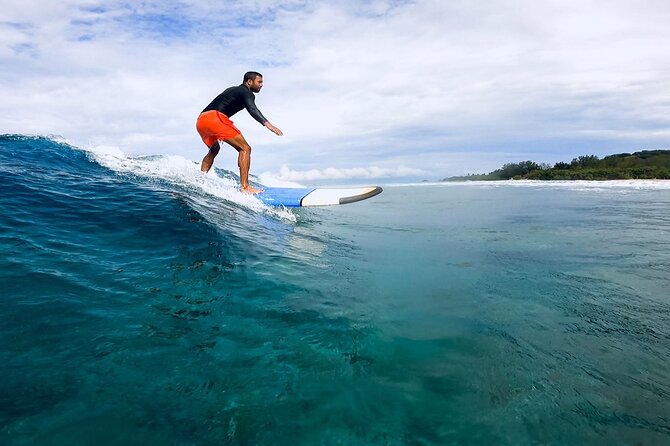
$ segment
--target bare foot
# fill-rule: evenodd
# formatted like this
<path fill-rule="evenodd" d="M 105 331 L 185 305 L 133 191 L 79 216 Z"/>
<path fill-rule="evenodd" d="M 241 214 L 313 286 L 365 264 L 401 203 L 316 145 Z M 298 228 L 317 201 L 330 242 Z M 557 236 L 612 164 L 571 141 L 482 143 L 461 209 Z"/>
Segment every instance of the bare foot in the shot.
<path fill-rule="evenodd" d="M 240 188 L 241 192 L 247 194 L 257 194 L 263 192 L 263 189 L 261 189 L 255 188 L 250 185 L 249 186 Z"/>

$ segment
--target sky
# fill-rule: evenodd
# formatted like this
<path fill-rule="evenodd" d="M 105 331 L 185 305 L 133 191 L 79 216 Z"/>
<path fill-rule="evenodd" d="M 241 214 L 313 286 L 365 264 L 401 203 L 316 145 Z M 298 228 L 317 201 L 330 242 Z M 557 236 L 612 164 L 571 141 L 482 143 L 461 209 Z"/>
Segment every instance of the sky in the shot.
<path fill-rule="evenodd" d="M 592 154 L 602 157 L 609 154 L 670 147 L 670 2 L 666 0 L 375 0 L 343 1 L 297 0 L 219 0 L 147 1 L 113 0 L 2 0 L 0 23 L 0 133 L 61 136 L 80 148 L 111 146 L 131 155 L 168 154 L 199 161 L 207 151 L 195 130 L 196 115 L 223 89 L 241 83 L 245 71 L 254 70 L 264 74 L 264 89 L 255 97 L 258 108 L 285 136 L 275 136 L 242 111 L 232 118 L 253 147 L 252 174 L 266 173 L 288 181 L 352 180 L 435 180 L 454 175 L 491 172 L 506 163 L 528 160 L 550 164 Z M 216 166 L 236 171 L 236 153 L 231 150 L 217 156 Z"/>

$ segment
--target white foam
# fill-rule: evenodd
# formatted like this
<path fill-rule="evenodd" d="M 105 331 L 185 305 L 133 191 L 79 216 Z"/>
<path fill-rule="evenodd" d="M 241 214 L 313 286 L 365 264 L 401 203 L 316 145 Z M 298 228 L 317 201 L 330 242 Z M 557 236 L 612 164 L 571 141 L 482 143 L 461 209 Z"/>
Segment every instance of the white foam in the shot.
<path fill-rule="evenodd" d="M 93 160 L 115 172 L 131 174 L 146 178 L 163 180 L 189 190 L 195 190 L 245 207 L 255 212 L 269 214 L 281 219 L 295 222 L 297 219 L 295 214 L 286 209 L 269 207 L 252 195 L 240 193 L 236 178 L 227 178 L 219 176 L 213 168 L 207 175 L 200 171 L 200 164 L 177 155 L 161 155 L 129 157 L 116 147 L 106 146 L 98 146 L 85 150 Z M 198 200 L 194 195 L 193 199 Z"/>

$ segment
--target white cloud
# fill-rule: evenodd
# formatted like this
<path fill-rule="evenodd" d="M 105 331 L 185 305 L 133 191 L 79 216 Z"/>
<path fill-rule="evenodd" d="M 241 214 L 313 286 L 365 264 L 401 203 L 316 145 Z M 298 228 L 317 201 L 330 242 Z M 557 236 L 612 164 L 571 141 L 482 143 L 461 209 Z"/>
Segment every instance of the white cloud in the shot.
<path fill-rule="evenodd" d="M 620 147 L 630 150 L 670 145 L 670 86 L 667 50 L 670 46 L 670 3 L 663 1 L 604 0 L 564 1 L 496 0 L 484 3 L 439 0 L 346 2 L 294 0 L 146 2 L 135 4 L 118 1 L 70 0 L 51 2 L 6 0 L 0 13 L 0 132 L 60 134 L 77 145 L 117 145 L 128 153 L 179 153 L 198 161 L 205 152 L 193 126 L 198 112 L 223 88 L 237 83 L 246 69 L 257 69 L 266 75 L 266 87 L 257 99 L 259 109 L 287 135 L 279 139 L 242 113 L 233 118 L 255 148 L 253 171 L 275 171 L 277 165 L 290 164 L 299 172 L 325 172 L 324 165 L 344 172 L 349 166 L 405 166 L 446 175 L 481 157 L 467 151 L 487 153 L 486 161 L 498 165 L 516 144 L 530 159 L 550 152 L 566 160 L 589 151 Z M 217 162 L 234 171 L 236 157 L 232 151 L 220 155 Z M 567 147 L 564 157 L 555 147 Z"/>
<path fill-rule="evenodd" d="M 261 178 L 274 178 L 286 182 L 295 182 L 329 180 L 370 179 L 375 179 L 405 177 L 412 177 L 424 174 L 423 170 L 411 168 L 404 166 L 398 166 L 393 168 L 373 166 L 366 167 L 340 168 L 331 167 L 323 169 L 312 169 L 304 171 L 290 169 L 285 163 L 280 169 L 278 173 L 266 172 L 260 175 Z"/>

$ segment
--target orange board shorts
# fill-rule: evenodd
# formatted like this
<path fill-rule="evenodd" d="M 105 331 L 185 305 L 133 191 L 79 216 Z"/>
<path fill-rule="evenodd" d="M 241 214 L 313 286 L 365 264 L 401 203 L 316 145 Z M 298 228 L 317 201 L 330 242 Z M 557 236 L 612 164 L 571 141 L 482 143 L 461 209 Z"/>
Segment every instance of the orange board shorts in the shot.
<path fill-rule="evenodd" d="M 215 110 L 210 110 L 200 114 L 196 123 L 196 128 L 203 141 L 208 147 L 212 147 L 218 140 L 224 140 L 236 137 L 241 134 L 240 130 L 236 128 L 231 120 L 224 114 Z"/>

